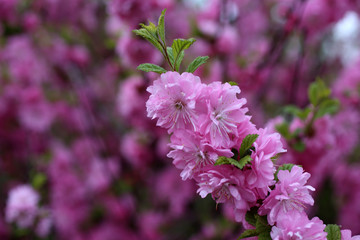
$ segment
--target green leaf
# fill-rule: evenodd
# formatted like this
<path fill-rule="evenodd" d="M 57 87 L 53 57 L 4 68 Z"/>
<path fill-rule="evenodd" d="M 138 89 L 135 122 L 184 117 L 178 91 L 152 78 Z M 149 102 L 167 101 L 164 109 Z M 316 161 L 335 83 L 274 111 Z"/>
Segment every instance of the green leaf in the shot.
<path fill-rule="evenodd" d="M 171 46 L 174 52 L 174 56 L 176 57 L 180 52 L 185 50 L 189 48 L 196 40 L 194 38 L 190 38 L 188 39 L 175 39 L 173 42 L 172 46 Z"/>
<path fill-rule="evenodd" d="M 249 134 L 243 139 L 239 150 L 239 156 L 242 158 L 248 154 L 248 150 L 252 147 L 253 143 L 255 142 L 259 135 L 257 134 Z"/>
<path fill-rule="evenodd" d="M 297 116 L 301 119 L 304 120 L 306 119 L 311 111 L 311 108 L 308 107 L 302 110 L 303 111 L 298 112 Z"/>
<path fill-rule="evenodd" d="M 320 103 L 318 107 L 318 111 L 316 112 L 315 119 L 319 118 L 327 114 L 328 114 L 332 115 L 338 112 L 340 104 L 338 100 L 336 99 L 326 99 Z"/>
<path fill-rule="evenodd" d="M 331 93 L 331 91 L 330 89 L 326 87 L 325 83 L 320 79 L 318 79 L 310 85 L 308 91 L 308 96 L 311 103 L 315 106 L 316 106 L 323 100 L 328 98 Z"/>
<path fill-rule="evenodd" d="M 184 51 L 182 51 L 178 57 L 178 62 L 177 60 L 176 66 L 175 64 L 175 60 L 173 50 L 171 47 L 167 47 L 167 51 L 171 64 L 176 67 L 175 68 L 177 72 L 178 71 L 180 66 L 180 64 L 182 61 L 184 57 Z"/>
<path fill-rule="evenodd" d="M 258 235 L 258 240 L 272 240 L 270 233 L 270 231 L 268 232 L 264 232 Z"/>
<path fill-rule="evenodd" d="M 325 231 L 326 232 L 328 233 L 327 238 L 329 240 L 341 240 L 341 234 L 340 227 L 338 225 L 332 224 L 330 224 L 326 226 Z"/>
<path fill-rule="evenodd" d="M 295 164 L 284 164 L 280 166 L 279 166 L 278 170 L 288 170 L 290 172 L 294 165 L 295 167 Z"/>
<path fill-rule="evenodd" d="M 158 20 L 157 34 L 161 37 L 160 38 L 164 44 L 165 45 L 166 45 L 165 42 L 165 26 L 164 19 L 166 11 L 166 9 L 164 9 L 161 14 Z"/>
<path fill-rule="evenodd" d="M 303 141 L 299 140 L 297 141 L 296 142 L 292 144 L 292 148 L 298 152 L 304 152 L 306 147 L 305 143 Z"/>
<path fill-rule="evenodd" d="M 32 182 L 32 186 L 37 190 L 41 189 L 44 185 L 46 183 L 47 179 L 46 175 L 42 173 L 38 173 L 33 177 Z"/>
<path fill-rule="evenodd" d="M 257 215 L 256 218 L 256 229 L 259 234 L 269 232 L 269 234 L 271 230 L 271 226 L 268 224 L 267 220 L 267 216 L 261 216 Z"/>
<path fill-rule="evenodd" d="M 266 240 L 270 240 L 271 239 L 270 234 L 271 230 L 271 226 L 268 224 L 267 220 L 267 216 L 261 216 L 257 215 L 256 218 L 257 219 L 256 224 L 256 231 L 257 231 L 259 235 L 258 234 L 258 239 Z"/>
<path fill-rule="evenodd" d="M 141 28 L 145 29 L 148 33 L 156 39 L 158 38 L 157 33 L 157 28 L 155 24 L 150 21 L 149 20 L 149 25 L 146 25 L 142 23 L 138 24 L 142 27 Z"/>
<path fill-rule="evenodd" d="M 234 159 L 225 157 L 226 156 L 220 156 L 216 161 L 214 164 L 215 165 L 219 165 L 228 164 L 238 167 L 240 169 L 244 168 L 240 165 L 240 163 Z"/>
<path fill-rule="evenodd" d="M 286 140 L 290 140 L 292 138 L 291 134 L 289 130 L 289 123 L 285 122 L 280 124 L 279 124 L 275 126 L 276 129 L 278 133 L 280 133 Z"/>
<path fill-rule="evenodd" d="M 143 28 L 137 30 L 133 30 L 133 31 L 135 34 L 144 38 L 147 40 L 154 46 L 162 53 L 163 53 L 163 49 L 160 43 L 159 43 L 157 38 L 152 35 L 149 31 Z"/>
<path fill-rule="evenodd" d="M 240 162 L 238 162 L 240 167 L 238 168 L 243 169 L 246 164 L 250 163 L 253 159 L 248 155 L 245 156 L 238 161 Z"/>
<path fill-rule="evenodd" d="M 248 211 L 247 212 L 245 216 L 245 219 L 250 225 L 255 226 L 256 226 L 256 217 L 258 208 L 257 207 L 253 207 Z"/>
<path fill-rule="evenodd" d="M 275 161 L 279 158 L 279 154 L 277 154 L 269 159 L 273 160 L 271 161 Z"/>
<path fill-rule="evenodd" d="M 297 106 L 293 105 L 288 105 L 283 108 L 283 112 L 289 114 L 296 116 L 298 115 L 301 110 L 301 108 L 300 110 Z"/>
<path fill-rule="evenodd" d="M 195 72 L 195 70 L 207 61 L 209 57 L 207 56 L 200 56 L 196 58 L 190 63 L 190 64 L 186 70 L 186 72 L 190 72 L 191 73 Z M 233 86 L 234 85 L 238 85 L 234 82 L 229 82 L 229 84 Z"/>
<path fill-rule="evenodd" d="M 173 51 L 171 47 L 167 47 L 167 51 L 171 64 L 174 65 L 174 56 Z"/>
<path fill-rule="evenodd" d="M 227 82 L 232 86 L 238 86 L 238 83 L 231 81 Z"/>
<path fill-rule="evenodd" d="M 148 63 L 144 63 L 146 64 L 141 64 L 136 68 L 139 70 L 147 72 L 155 72 L 160 74 L 162 73 L 166 73 L 166 70 L 163 68 L 157 65 Z"/>
<path fill-rule="evenodd" d="M 191 39 L 175 39 L 173 42 L 171 47 L 173 51 L 174 59 L 175 66 L 180 66 L 183 56 L 183 51 L 187 49 L 196 41 L 194 38 L 189 38 Z M 179 64 L 178 62 L 179 60 Z"/>
<path fill-rule="evenodd" d="M 185 54 L 184 55 L 184 51 L 181 51 L 178 57 L 178 59 L 175 64 L 176 71 L 179 71 L 180 65 L 183 59 Z"/>
<path fill-rule="evenodd" d="M 238 238 L 238 240 L 250 237 L 258 236 L 258 234 L 256 230 L 257 229 L 247 229 L 249 230 L 245 230 Z"/>

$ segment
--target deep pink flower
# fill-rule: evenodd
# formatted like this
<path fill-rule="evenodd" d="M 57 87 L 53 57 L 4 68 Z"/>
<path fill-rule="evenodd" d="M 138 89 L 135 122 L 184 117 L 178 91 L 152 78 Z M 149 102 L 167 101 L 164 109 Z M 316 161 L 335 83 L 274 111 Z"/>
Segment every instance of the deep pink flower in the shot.
<path fill-rule="evenodd" d="M 179 170 L 170 165 L 170 166 L 157 174 L 155 181 L 151 181 L 150 184 L 154 189 L 155 192 L 154 197 L 156 202 L 165 203 L 168 207 L 167 211 L 169 216 L 176 217 L 181 216 L 184 212 L 187 205 L 193 198 L 195 194 L 195 186 L 194 182 L 190 181 L 182 181 L 179 177 Z"/>
<path fill-rule="evenodd" d="M 149 163 L 153 160 L 153 155 L 148 153 L 151 152 L 149 147 L 150 139 L 148 135 L 137 132 L 130 132 L 124 135 L 120 146 L 120 150 L 125 158 L 125 160 L 135 168 L 140 170 L 144 170 Z"/>
<path fill-rule="evenodd" d="M 157 125 L 168 129 L 169 132 L 173 132 L 176 129 L 197 129 L 197 115 L 195 110 L 196 102 L 203 86 L 200 81 L 200 78 L 190 73 L 185 72 L 180 75 L 178 72 L 168 72 L 161 75 L 159 79 L 155 80 L 152 86 L 148 87 L 147 91 L 152 94 L 146 104 L 148 115 L 148 117 L 154 118 L 158 118 Z"/>
<path fill-rule="evenodd" d="M 306 204 L 307 205 L 313 205 L 314 201 L 312 197 L 309 193 L 309 190 L 314 191 L 315 189 L 309 185 L 305 185 L 310 177 L 309 173 L 304 173 L 302 168 L 297 166 L 293 166 L 290 173 L 288 170 L 280 170 L 277 175 L 279 180 L 276 184 L 274 190 L 270 192 L 270 194 L 264 201 L 262 206 L 260 207 L 259 212 L 262 215 L 268 215 L 268 222 L 273 225 L 274 223 L 278 221 L 277 219 L 291 211 L 295 210 L 298 211 L 303 211 Z"/>
<path fill-rule="evenodd" d="M 148 211 L 141 214 L 138 219 L 139 221 L 139 229 L 141 233 L 143 239 L 153 240 L 162 239 L 162 237 L 161 228 L 165 221 L 166 221 L 165 216 L 165 215 L 158 212 L 150 211 Z"/>
<path fill-rule="evenodd" d="M 110 0 L 112 1 L 108 1 L 108 9 L 109 13 L 118 17 L 122 20 L 126 22 L 132 27 L 136 27 L 136 25 L 143 21 L 146 21 L 153 9 L 151 1 L 131 0 Z"/>
<path fill-rule="evenodd" d="M 48 103 L 43 94 L 41 89 L 36 87 L 31 87 L 26 89 L 21 92 L 19 111 L 19 120 L 23 126 L 34 131 L 39 132 L 43 132 L 49 129 L 54 119 L 54 114 L 55 116 L 54 110 L 50 103 Z"/>
<path fill-rule="evenodd" d="M 271 238 L 275 240 L 295 240 L 293 239 L 302 240 L 326 240 L 327 233 L 324 231 L 325 225 L 319 218 L 315 217 L 313 219 L 309 220 L 307 216 L 304 212 L 291 211 L 286 214 L 282 215 L 278 218 L 276 226 L 273 227 L 271 233 Z"/>

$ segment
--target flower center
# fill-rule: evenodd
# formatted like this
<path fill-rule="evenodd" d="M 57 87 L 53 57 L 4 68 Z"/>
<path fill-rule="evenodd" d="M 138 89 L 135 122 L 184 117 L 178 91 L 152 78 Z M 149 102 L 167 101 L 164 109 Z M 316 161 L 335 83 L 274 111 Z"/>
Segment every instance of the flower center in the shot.
<path fill-rule="evenodd" d="M 179 100 L 175 102 L 175 108 L 178 110 L 182 110 L 183 109 L 185 105 L 182 101 Z"/>

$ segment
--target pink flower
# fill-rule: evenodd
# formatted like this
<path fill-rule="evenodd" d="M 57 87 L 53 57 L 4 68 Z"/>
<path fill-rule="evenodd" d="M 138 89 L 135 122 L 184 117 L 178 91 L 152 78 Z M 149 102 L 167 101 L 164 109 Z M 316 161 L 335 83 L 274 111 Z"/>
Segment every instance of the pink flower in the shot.
<path fill-rule="evenodd" d="M 244 215 L 243 213 L 250 209 L 249 203 L 253 203 L 256 199 L 255 195 L 250 189 L 246 188 L 245 181 L 245 177 L 242 172 L 242 171 L 230 165 L 221 165 L 210 168 L 205 172 L 199 175 L 198 183 L 199 187 L 197 191 L 203 199 L 209 194 L 211 194 L 214 200 L 218 203 L 224 203 L 231 204 L 235 211 L 239 211 L 239 216 L 235 216 L 236 221 L 241 221 Z"/>
<path fill-rule="evenodd" d="M 314 201 L 312 197 L 309 193 L 309 190 L 314 191 L 315 189 L 309 185 L 305 185 L 307 181 L 310 177 L 310 173 L 303 173 L 303 169 L 297 166 L 293 166 L 290 173 L 288 170 L 280 170 L 277 175 L 279 180 L 277 184 L 276 182 L 275 188 L 270 194 L 264 201 L 262 206 L 260 207 L 259 212 L 262 216 L 268 214 L 268 222 L 273 225 L 282 215 L 287 215 L 289 212 L 294 210 L 299 211 L 303 211 L 306 204 L 313 205 Z"/>
<path fill-rule="evenodd" d="M 31 87 L 22 91 L 20 100 L 21 100 L 19 108 L 19 120 L 23 126 L 37 132 L 44 132 L 49 129 L 54 119 L 55 115 L 53 107 L 47 101 L 43 95 L 41 89 L 35 87 Z"/>
<path fill-rule="evenodd" d="M 228 147 L 233 143 L 233 139 L 238 136 L 237 125 L 246 120 L 246 116 L 247 108 L 242 108 L 246 101 L 244 98 L 238 99 L 236 95 L 240 93 L 239 87 L 231 85 L 227 83 L 223 84 L 219 82 L 215 82 L 208 85 L 206 89 L 204 89 L 203 94 L 207 96 L 206 103 L 208 111 L 202 120 L 201 133 L 208 137 L 211 143 L 215 147 Z"/>
<path fill-rule="evenodd" d="M 130 132 L 124 135 L 120 146 L 120 150 L 123 155 L 125 159 L 129 163 L 135 168 L 139 170 L 145 170 L 148 165 L 153 159 L 153 155 L 148 153 L 151 152 L 151 151 L 148 145 L 149 145 L 151 139 L 145 134 L 141 134 L 138 132 Z"/>
<path fill-rule="evenodd" d="M 359 69 L 360 62 L 360 58 L 352 64 L 345 68 L 340 75 L 340 76 L 334 84 L 333 88 L 334 94 L 336 97 L 340 99 L 344 106 L 348 106 L 349 105 L 357 108 L 360 102 L 360 94 L 358 90 L 360 86 L 360 67 Z"/>
<path fill-rule="evenodd" d="M 343 230 L 341 230 L 341 240 L 360 240 L 360 235 L 357 235 L 352 237 L 351 234 L 352 234 L 351 230 L 345 229 Z"/>
<path fill-rule="evenodd" d="M 187 181 L 183 182 L 178 176 L 180 171 L 171 166 L 158 173 L 155 180 L 148 183 L 154 187 L 154 201 L 168 205 L 167 211 L 168 215 L 174 217 L 178 217 L 184 214 L 185 209 L 188 203 L 193 199 L 195 191 L 195 184 L 191 181 Z"/>
<path fill-rule="evenodd" d="M 138 76 L 134 76 L 123 80 L 122 84 L 120 85 L 116 103 L 117 105 L 117 109 L 120 115 L 128 122 L 132 125 L 142 129 L 148 125 L 154 125 L 146 116 L 146 112 L 145 103 L 149 96 L 149 94 L 145 91 L 146 87 L 144 80 Z"/>
<path fill-rule="evenodd" d="M 140 230 L 143 237 L 142 236 L 143 239 L 154 240 L 161 239 L 162 237 L 161 229 L 162 223 L 163 225 L 166 220 L 163 214 L 156 212 L 151 211 L 147 211 L 147 212 L 142 213 L 138 219 L 139 221 L 139 230 Z"/>
<path fill-rule="evenodd" d="M 34 45 L 31 38 L 27 35 L 18 35 L 8 39 L 6 46 L 1 53 L 0 61 L 8 67 L 9 74 L 13 82 L 23 82 L 33 84 L 40 84 L 44 82 L 48 81 L 53 78 L 50 74 L 50 68 L 42 57 L 43 56 L 42 52 L 38 51 Z M 21 55 L 18 53 L 21 52 Z M 1 9 L 0 12 L 1 15 Z"/>
<path fill-rule="evenodd" d="M 203 86 L 200 81 L 200 78 L 195 76 L 192 74 L 187 72 L 180 74 L 176 72 L 168 72 L 161 75 L 159 79 L 155 80 L 153 85 L 147 88 L 147 91 L 152 94 L 146 104 L 148 115 L 148 117 L 154 118 L 158 118 L 157 125 L 168 129 L 169 132 L 173 132 L 176 129 L 197 129 L 197 115 L 195 110 L 196 102 Z"/>
<path fill-rule="evenodd" d="M 7 201 L 6 210 L 6 222 L 11 223 L 16 222 L 19 227 L 24 228 L 30 227 L 33 223 L 38 213 L 38 203 L 40 199 L 39 195 L 31 186 L 27 185 L 21 185 L 11 190 Z"/>
<path fill-rule="evenodd" d="M 201 172 L 203 167 L 209 165 L 213 165 L 219 156 L 231 157 L 234 154 L 228 149 L 216 149 L 209 144 L 205 139 L 198 134 L 191 131 L 183 131 L 179 130 L 174 133 L 171 137 L 171 143 L 170 145 L 173 150 L 167 156 L 174 159 L 173 163 L 178 169 L 182 169 L 181 176 L 183 180 L 190 179 L 195 175 Z"/>
<path fill-rule="evenodd" d="M 307 216 L 304 212 L 292 211 L 279 217 L 276 226 L 273 227 L 270 234 L 272 239 L 277 240 L 292 240 L 296 239 L 307 240 L 326 240 L 327 233 L 323 231 L 325 230 L 325 225 L 319 218 L 315 217 L 313 219 L 309 220 Z"/>
<path fill-rule="evenodd" d="M 40 214 L 38 215 L 44 215 L 39 220 L 38 222 L 35 230 L 37 235 L 43 238 L 45 238 L 50 233 L 52 225 L 53 225 L 53 220 L 50 211 L 47 209 L 40 209 Z"/>
<path fill-rule="evenodd" d="M 118 17 L 122 20 L 127 22 L 130 26 L 134 26 L 134 27 L 139 23 L 146 20 L 149 16 L 151 13 L 153 9 L 151 2 L 152 1 L 130 0 L 110 0 L 112 1 L 108 1 L 108 9 L 109 13 Z"/>
<path fill-rule="evenodd" d="M 274 180 L 275 167 L 274 166 L 271 158 L 278 154 L 286 151 L 283 147 L 280 134 L 276 133 L 270 133 L 268 129 L 267 128 L 258 130 L 259 136 L 253 145 L 255 149 L 251 155 L 253 161 L 251 161 L 251 170 L 247 170 L 247 182 L 251 188 L 262 188 L 265 196 L 266 196 L 268 186 L 273 184 Z"/>

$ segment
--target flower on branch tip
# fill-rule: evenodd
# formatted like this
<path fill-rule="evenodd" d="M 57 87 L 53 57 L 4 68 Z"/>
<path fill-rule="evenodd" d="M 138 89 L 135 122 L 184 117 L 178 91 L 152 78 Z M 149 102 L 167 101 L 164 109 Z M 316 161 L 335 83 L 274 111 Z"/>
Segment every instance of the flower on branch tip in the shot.
<path fill-rule="evenodd" d="M 146 104 L 148 115 L 148 117 L 154 118 L 158 118 L 157 125 L 168 129 L 169 134 L 170 133 L 177 129 L 189 129 L 194 130 L 198 129 L 197 122 L 198 117 L 195 111 L 196 102 L 203 87 L 199 77 L 187 72 L 180 74 L 176 72 L 167 72 L 162 74 L 159 79 L 155 80 L 153 85 L 147 88 L 147 91 L 151 94 Z"/>

